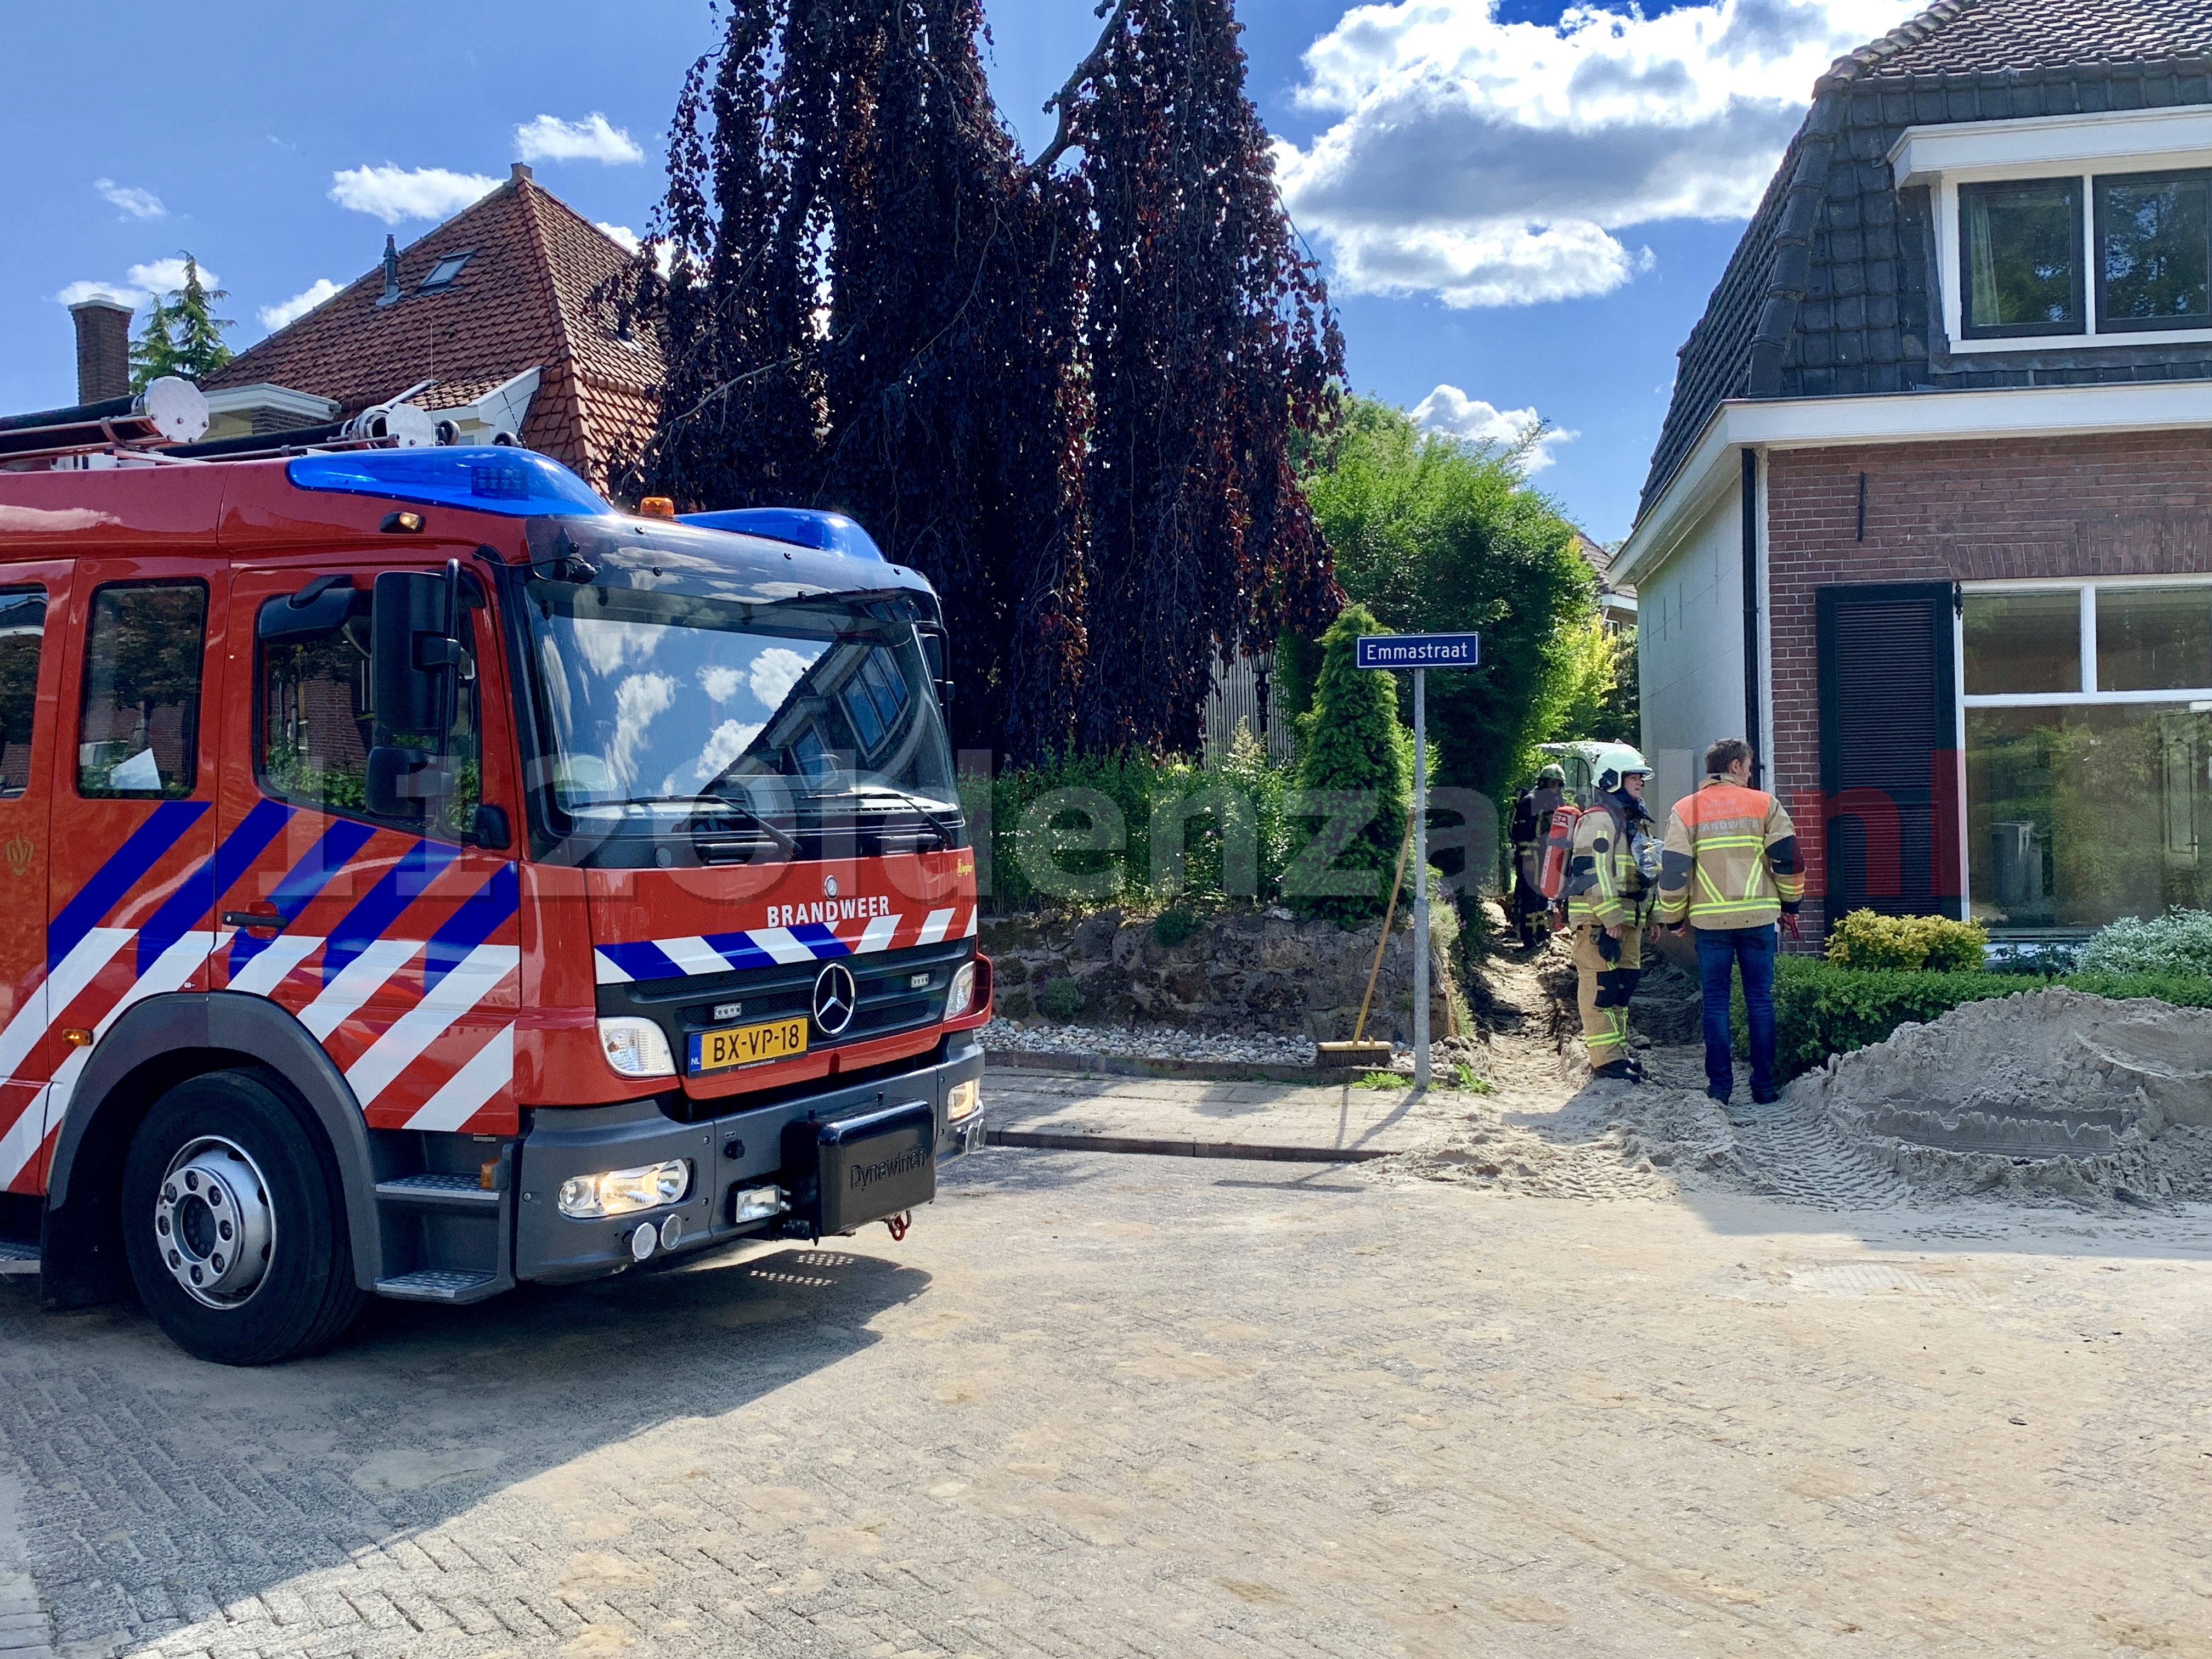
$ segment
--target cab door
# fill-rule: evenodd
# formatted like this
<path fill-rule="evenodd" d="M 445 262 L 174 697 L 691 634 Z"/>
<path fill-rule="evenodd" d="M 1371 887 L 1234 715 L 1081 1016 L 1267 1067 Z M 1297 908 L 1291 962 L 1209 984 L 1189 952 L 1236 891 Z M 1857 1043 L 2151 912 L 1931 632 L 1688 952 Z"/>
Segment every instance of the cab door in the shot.
<path fill-rule="evenodd" d="M 9 567 L 0 584 L 0 1191 L 33 1194 L 44 1190 L 42 1079 L 31 1075 L 27 1062 L 45 1030 L 49 805 L 64 652 L 47 641 L 65 637 L 71 561 Z"/>
<path fill-rule="evenodd" d="M 61 683 L 63 743 L 57 744 L 52 768 L 43 1031 L 26 1058 L 24 1075 L 43 1082 L 43 1144 L 50 1146 L 67 1112 L 72 1089 L 93 1047 L 128 1007 L 153 994 L 207 988 L 216 851 L 215 731 L 203 715 L 222 695 L 227 574 L 204 559 L 79 559 L 68 605 L 70 649 Z"/>
<path fill-rule="evenodd" d="M 370 810 L 367 778 L 369 752 L 384 737 L 374 703 L 371 567 L 336 559 L 310 566 L 235 572 L 229 622 L 246 688 L 226 707 L 222 830 L 243 850 L 222 872 L 224 935 L 216 972 L 224 988 L 270 998 L 300 1018 L 347 1078 L 372 1127 L 495 1132 L 516 1125 L 512 1083 L 519 1001 L 518 882 L 503 813 L 476 811 L 510 799 L 504 743 L 483 744 L 480 710 L 501 704 L 478 676 L 496 673 L 497 643 L 482 581 L 463 614 L 468 658 L 442 757 L 457 785 L 451 798 L 390 814 Z"/>

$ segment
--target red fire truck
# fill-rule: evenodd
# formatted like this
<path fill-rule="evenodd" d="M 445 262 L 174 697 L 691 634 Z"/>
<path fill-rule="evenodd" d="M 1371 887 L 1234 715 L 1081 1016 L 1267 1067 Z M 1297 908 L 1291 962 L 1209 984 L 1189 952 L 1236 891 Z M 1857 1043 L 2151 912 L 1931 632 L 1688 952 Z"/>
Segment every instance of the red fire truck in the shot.
<path fill-rule="evenodd" d="M 0 1267 L 34 1273 L 49 1307 L 137 1294 L 179 1345 L 207 1360 L 268 1364 L 331 1340 L 369 1295 L 465 1304 L 526 1281 L 575 1282 L 743 1237 L 819 1237 L 904 1216 L 933 1196 L 938 1162 L 977 1146 L 990 965 L 975 950 L 975 878 L 942 718 L 944 635 L 933 591 L 837 516 L 799 512 L 632 517 L 550 459 L 515 447 L 401 447 L 362 436 L 256 459 L 18 422 L 0 441 Z"/>

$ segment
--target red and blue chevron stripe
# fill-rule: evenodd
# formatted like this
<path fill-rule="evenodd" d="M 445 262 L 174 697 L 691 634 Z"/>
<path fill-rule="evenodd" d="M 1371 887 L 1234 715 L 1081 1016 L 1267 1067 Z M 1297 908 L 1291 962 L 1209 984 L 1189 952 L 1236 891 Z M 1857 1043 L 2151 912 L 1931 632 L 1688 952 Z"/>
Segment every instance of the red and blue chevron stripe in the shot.
<path fill-rule="evenodd" d="M 297 1015 L 345 1074 L 373 1127 L 490 1132 L 514 1127 L 514 1020 L 520 997 L 517 867 L 422 839 L 263 799 L 221 838 L 211 854 L 162 879 L 157 872 L 210 809 L 206 802 L 164 802 L 155 809 L 49 924 L 46 969 L 0 1032 L 0 1190 L 36 1191 L 78 1076 L 100 1039 L 130 1006 L 149 997 L 186 988 L 222 988 L 267 997 Z M 266 937 L 220 925 L 222 912 L 250 905 L 275 910 L 285 927 Z M 93 1045 L 69 1044 L 60 1033 L 88 1029 Z"/>

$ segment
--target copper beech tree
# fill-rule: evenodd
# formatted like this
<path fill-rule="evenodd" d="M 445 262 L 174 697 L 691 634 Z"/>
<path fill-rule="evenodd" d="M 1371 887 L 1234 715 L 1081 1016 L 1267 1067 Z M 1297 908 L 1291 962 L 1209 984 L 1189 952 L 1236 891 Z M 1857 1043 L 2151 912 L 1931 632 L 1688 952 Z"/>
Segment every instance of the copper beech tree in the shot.
<path fill-rule="evenodd" d="M 659 423 L 629 483 L 692 507 L 805 503 L 860 518 L 894 560 L 927 573 L 945 600 L 955 661 L 955 740 L 1026 761 L 1071 749 L 1194 749 L 1215 653 L 1262 647 L 1282 627 L 1318 629 L 1340 598 L 1291 462 L 1293 438 L 1327 431 L 1343 348 L 1322 284 L 1278 202 L 1267 134 L 1248 98 L 1231 0 L 1119 0 L 1092 51 L 1050 101 L 1058 131 L 1028 160 L 993 102 L 982 64 L 981 0 L 736 0 L 721 46 L 690 70 L 673 120 L 667 194 L 619 305 L 660 333 L 668 363 Z"/>

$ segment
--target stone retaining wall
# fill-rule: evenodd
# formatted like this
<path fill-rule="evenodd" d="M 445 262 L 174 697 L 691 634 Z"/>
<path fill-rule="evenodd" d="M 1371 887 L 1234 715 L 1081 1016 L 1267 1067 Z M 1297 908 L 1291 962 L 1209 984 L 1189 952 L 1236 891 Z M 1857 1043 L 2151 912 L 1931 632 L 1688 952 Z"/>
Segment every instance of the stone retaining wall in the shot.
<path fill-rule="evenodd" d="M 1047 1017 L 1095 1024 L 1145 1024 L 1209 1032 L 1263 1032 L 1332 1041 L 1351 1038 L 1379 935 L 1379 920 L 1352 930 L 1275 911 L 1208 918 L 1170 946 L 1156 935 L 1157 921 L 1110 909 L 1087 915 L 986 916 L 978 942 L 996 966 L 996 1008 L 1006 1018 Z M 1369 1038 L 1407 1042 L 1413 1036 L 1413 947 L 1410 920 L 1400 917 L 1385 952 L 1365 1030 Z M 1440 1040 L 1449 1028 L 1445 997 L 1457 919 L 1447 902 L 1431 903 L 1432 1034 Z M 1049 987 L 1060 979 L 1073 981 L 1079 1002 L 1072 1011 L 1056 1005 Z"/>

